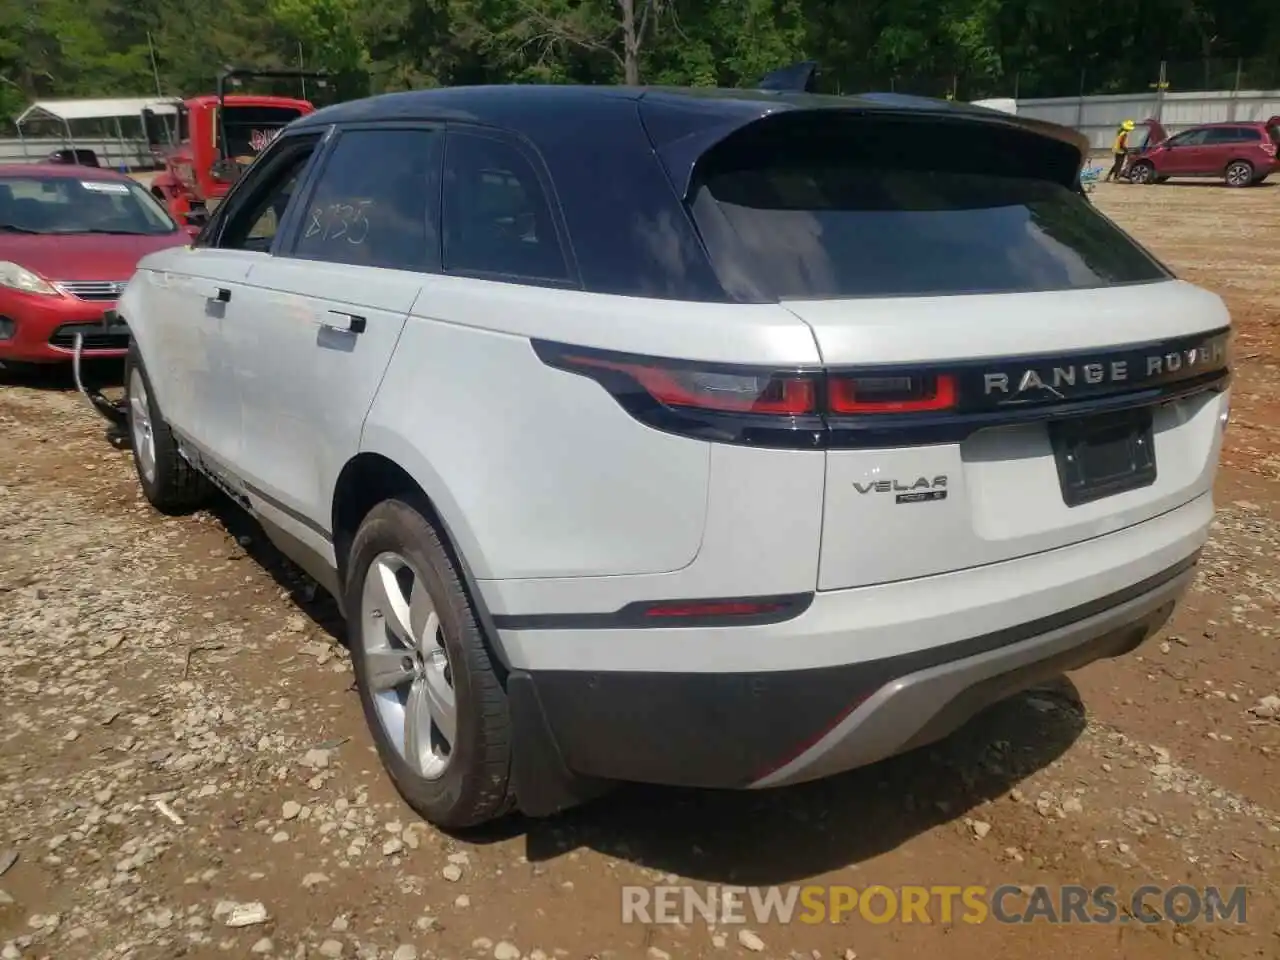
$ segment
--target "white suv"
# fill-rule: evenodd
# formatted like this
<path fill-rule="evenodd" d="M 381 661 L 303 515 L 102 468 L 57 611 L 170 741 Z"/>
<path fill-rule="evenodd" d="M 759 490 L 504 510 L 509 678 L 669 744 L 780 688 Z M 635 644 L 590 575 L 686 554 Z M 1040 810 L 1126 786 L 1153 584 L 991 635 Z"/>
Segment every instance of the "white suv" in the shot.
<path fill-rule="evenodd" d="M 1095 659 L 1128 652 L 1160 626 L 1189 581 L 1213 514 L 1211 491 L 1227 416 L 1229 317 L 1219 297 L 1180 281 L 1086 201 L 1077 182 L 1085 141 L 1069 131 L 963 105 L 898 98 L 833 98 L 787 93 L 516 86 L 415 91 L 337 105 L 292 123 L 239 180 L 193 247 L 149 255 L 119 302 L 134 339 L 127 383 L 136 466 L 147 499 L 166 513 L 193 508 L 216 486 L 253 513 L 279 547 L 341 602 L 363 707 L 380 755 L 405 798 L 428 819 L 451 828 L 482 822 L 516 806 L 535 816 L 566 808 L 617 780 L 756 789 L 822 777 L 941 738 L 986 704 Z"/>

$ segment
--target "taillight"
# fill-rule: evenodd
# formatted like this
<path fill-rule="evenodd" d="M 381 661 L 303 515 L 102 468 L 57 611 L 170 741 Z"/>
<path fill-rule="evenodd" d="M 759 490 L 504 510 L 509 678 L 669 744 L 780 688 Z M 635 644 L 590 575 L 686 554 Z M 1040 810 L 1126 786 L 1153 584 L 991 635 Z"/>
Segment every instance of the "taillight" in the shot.
<path fill-rule="evenodd" d="M 816 382 L 811 375 L 765 372 L 729 371 L 678 364 L 614 360 L 595 355 L 567 352 L 559 354 L 555 365 L 584 372 L 592 370 L 613 371 L 629 376 L 655 400 L 673 408 L 693 408 L 715 412 L 796 416 L 810 415 L 817 412 Z"/>
<path fill-rule="evenodd" d="M 1270 141 L 1263 141 L 1262 148 L 1263 152 L 1274 158 L 1277 154 L 1277 143 Z"/>
<path fill-rule="evenodd" d="M 917 366 L 777 369 L 743 364 L 703 362 L 614 352 L 539 340 L 530 341 L 535 354 L 548 366 L 597 381 L 629 415 L 656 430 L 711 442 L 793 449 L 838 449 L 956 443 L 978 430 L 1072 415 L 1148 406 L 1203 391 L 1225 389 L 1230 379 L 1228 332 L 1224 329 L 1169 340 L 1049 358 L 1042 356 L 923 363 Z"/>
<path fill-rule="evenodd" d="M 842 415 L 941 412 L 953 409 L 957 402 L 957 384 L 952 375 L 920 376 L 905 375 L 875 376 L 843 376 L 833 373 L 828 382 L 829 412 Z"/>
<path fill-rule="evenodd" d="M 818 449 L 825 443 L 826 425 L 822 412 L 823 370 L 780 370 L 733 364 L 709 364 L 615 353 L 536 340 L 531 345 L 546 365 L 594 379 L 634 418 L 658 430 L 714 442 L 796 449 Z"/>
<path fill-rule="evenodd" d="M 540 358 L 551 366 L 592 377 L 620 398 L 642 392 L 644 397 L 675 412 L 690 411 L 751 416 L 803 418 L 828 414 L 842 416 L 876 414 L 943 412 L 956 407 L 958 392 L 955 378 L 950 375 L 850 375 L 822 370 L 777 371 L 752 367 L 628 356 L 537 341 L 533 345 Z"/>

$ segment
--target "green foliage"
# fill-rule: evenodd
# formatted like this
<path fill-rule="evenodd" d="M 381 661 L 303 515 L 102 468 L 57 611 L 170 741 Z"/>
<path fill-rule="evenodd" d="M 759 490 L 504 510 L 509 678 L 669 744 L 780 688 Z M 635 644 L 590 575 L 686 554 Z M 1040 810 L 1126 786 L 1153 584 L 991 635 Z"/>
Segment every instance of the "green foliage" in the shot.
<path fill-rule="evenodd" d="M 164 93 L 190 95 L 212 91 L 217 71 L 226 64 L 266 68 L 306 67 L 335 73 L 338 97 L 443 84 L 519 82 L 637 82 L 678 85 L 749 85 L 769 70 L 806 57 L 820 61 L 826 86 L 841 92 L 889 88 L 938 96 L 954 93 L 963 99 L 999 94 L 1064 95 L 1105 90 L 1142 90 L 1154 81 L 1160 60 L 1188 61 L 1176 84 L 1221 82 L 1235 74 L 1237 57 L 1275 66 L 1280 60 L 1280 5 L 1263 0 L 1145 0 L 1140 4 L 1104 3 L 1100 0 L 705 0 L 329 0 L 0 0 L 0 117 L 14 114 L 33 98 L 154 93 L 157 73 Z"/>

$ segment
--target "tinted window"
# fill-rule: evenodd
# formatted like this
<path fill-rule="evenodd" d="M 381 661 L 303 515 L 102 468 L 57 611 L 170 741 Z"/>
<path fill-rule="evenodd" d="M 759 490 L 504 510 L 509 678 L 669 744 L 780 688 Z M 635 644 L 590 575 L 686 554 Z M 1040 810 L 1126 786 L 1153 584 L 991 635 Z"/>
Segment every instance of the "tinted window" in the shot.
<path fill-rule="evenodd" d="M 777 298 L 824 298 L 1037 291 L 1087 288 L 1160 279 L 1167 276 L 1159 266 L 1077 192 L 1062 183 L 1032 177 L 949 169 L 945 152 L 934 151 L 931 159 L 909 159 L 918 169 L 863 165 L 852 148 L 826 153 L 793 144 L 760 161 L 756 153 L 743 152 L 726 169 L 710 170 L 702 177 L 694 208 L 726 284 L 743 275 Z"/>
<path fill-rule="evenodd" d="M 45 234 L 102 233 L 128 235 L 152 235 L 173 233 L 178 227 L 146 189 L 133 181 L 82 179 L 74 177 L 2 177 L 0 181 L 0 228 L 7 227 L 15 231 Z"/>
<path fill-rule="evenodd" d="M 1199 129 L 1185 132 L 1170 138 L 1168 142 L 1171 146 L 1183 147 L 1200 145 L 1204 143 L 1208 134 L 1208 130 L 1204 129 Z"/>
<path fill-rule="evenodd" d="M 297 185 L 315 148 L 315 140 L 310 139 L 284 145 L 275 159 L 257 167 L 250 179 L 238 184 L 224 202 L 230 204 L 218 243 L 218 247 L 268 252 L 271 248 L 277 231 L 295 194 Z"/>
<path fill-rule="evenodd" d="M 1261 133 L 1253 128 L 1235 127 L 1226 127 L 1224 128 L 1213 128 L 1207 131 L 1206 144 L 1218 144 L 1235 143 L 1261 140 Z"/>
<path fill-rule="evenodd" d="M 435 269 L 440 254 L 436 228 L 442 134 L 428 129 L 385 129 L 344 132 L 327 159 L 301 223 L 293 255 L 332 262 L 410 270 Z"/>
<path fill-rule="evenodd" d="M 470 134 L 450 133 L 445 155 L 443 201 L 444 265 L 445 271 L 522 279 L 564 281 L 569 279 L 568 267 L 553 222 L 547 197 L 530 161 L 508 142 Z"/>

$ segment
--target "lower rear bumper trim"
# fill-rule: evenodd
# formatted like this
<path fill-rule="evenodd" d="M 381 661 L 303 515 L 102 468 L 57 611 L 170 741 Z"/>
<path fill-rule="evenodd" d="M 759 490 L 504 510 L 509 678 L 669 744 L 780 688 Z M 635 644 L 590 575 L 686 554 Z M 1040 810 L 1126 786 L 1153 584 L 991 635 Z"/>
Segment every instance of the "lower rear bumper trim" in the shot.
<path fill-rule="evenodd" d="M 717 788 L 767 787 L 811 779 L 868 763 L 943 737 L 989 703 L 1094 660 L 1126 654 L 1161 627 L 1192 576 L 1198 552 L 1157 575 L 1095 601 L 1012 628 L 898 656 L 823 668 L 764 672 L 516 671 L 526 723 L 543 757 L 555 757 L 560 776 Z"/>

